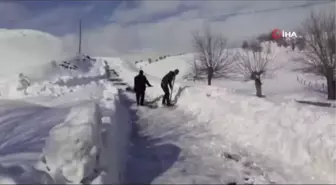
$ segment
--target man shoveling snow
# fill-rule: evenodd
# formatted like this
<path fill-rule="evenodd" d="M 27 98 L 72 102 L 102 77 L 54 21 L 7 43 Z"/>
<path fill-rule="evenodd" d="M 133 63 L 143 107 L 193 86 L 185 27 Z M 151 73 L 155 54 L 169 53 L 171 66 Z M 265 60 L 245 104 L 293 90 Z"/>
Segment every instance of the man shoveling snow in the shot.
<path fill-rule="evenodd" d="M 162 103 L 163 105 L 172 106 L 171 102 L 171 98 L 170 96 L 172 92 L 173 90 L 173 84 L 176 76 L 179 72 L 178 68 L 173 71 L 171 71 L 164 76 L 161 81 L 161 86 L 165 94 L 164 95 L 163 100 L 162 98 Z M 169 88 L 170 87 L 171 93 L 169 92 Z M 168 84 L 170 86 L 168 88 Z"/>

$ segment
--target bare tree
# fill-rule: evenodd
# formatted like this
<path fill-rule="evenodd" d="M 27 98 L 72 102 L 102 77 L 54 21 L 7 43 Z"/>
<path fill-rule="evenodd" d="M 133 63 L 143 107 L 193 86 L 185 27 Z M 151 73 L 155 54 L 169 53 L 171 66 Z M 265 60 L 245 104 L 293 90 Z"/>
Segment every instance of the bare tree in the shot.
<path fill-rule="evenodd" d="M 244 40 L 242 46 L 243 49 L 248 49 L 249 48 L 249 44 L 248 41 Z"/>
<path fill-rule="evenodd" d="M 236 64 L 235 69 L 236 73 L 237 73 L 245 78 L 245 80 L 255 80 L 256 95 L 259 97 L 263 97 L 262 90 L 262 86 L 261 77 L 272 70 L 274 70 L 270 68 L 270 63 L 274 61 L 275 55 L 272 55 L 271 52 L 270 47 L 270 43 L 268 43 L 264 49 L 262 51 L 244 50 L 237 52 L 236 56 Z"/>
<path fill-rule="evenodd" d="M 229 52 L 227 48 L 227 40 L 222 36 L 211 33 L 209 29 L 205 30 L 204 35 L 194 34 L 193 46 L 196 52 L 196 60 L 194 64 L 197 65 L 198 72 L 205 72 L 207 75 L 208 85 L 211 85 L 211 82 L 214 76 L 221 77 L 225 77 L 231 69 L 233 62 L 229 57 Z"/>
<path fill-rule="evenodd" d="M 267 33 L 261 34 L 257 37 L 257 39 L 260 43 L 265 42 L 272 41 L 273 40 L 271 32 Z"/>
<path fill-rule="evenodd" d="M 305 48 L 303 51 L 303 55 L 299 61 L 304 65 L 299 69 L 305 73 L 312 73 L 326 78 L 327 82 L 328 95 L 328 99 L 336 100 L 336 80 L 335 75 L 336 71 L 335 50 L 335 32 L 336 34 L 335 25 L 335 14 L 334 10 L 329 12 L 311 13 L 310 17 L 304 22 L 302 29 L 304 31 L 305 41 Z"/>
<path fill-rule="evenodd" d="M 258 41 L 252 41 L 250 44 L 249 49 L 250 49 L 255 52 L 261 52 L 262 51 L 262 47 L 260 42 Z"/>
<path fill-rule="evenodd" d="M 296 41 L 296 46 L 299 50 L 300 51 L 301 51 L 305 48 L 306 42 L 304 38 L 305 37 L 299 37 L 301 38 L 297 38 Z"/>

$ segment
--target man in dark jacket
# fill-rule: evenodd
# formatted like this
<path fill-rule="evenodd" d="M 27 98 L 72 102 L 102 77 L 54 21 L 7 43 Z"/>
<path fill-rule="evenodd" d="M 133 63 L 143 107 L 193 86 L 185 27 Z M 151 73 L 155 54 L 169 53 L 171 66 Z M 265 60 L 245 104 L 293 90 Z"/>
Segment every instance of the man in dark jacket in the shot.
<path fill-rule="evenodd" d="M 169 86 L 172 91 L 173 85 L 172 83 L 176 76 L 179 72 L 179 70 L 177 69 L 173 71 L 171 71 L 165 75 L 162 79 L 161 84 L 161 86 L 165 94 L 162 100 L 162 104 L 165 105 L 171 106 L 172 105 L 170 101 L 170 94 L 168 86 Z"/>
<path fill-rule="evenodd" d="M 134 90 L 136 94 L 136 97 L 137 105 L 144 105 L 144 100 L 146 88 L 146 84 L 147 85 L 150 87 L 152 87 L 152 86 L 148 81 L 146 77 L 143 73 L 143 70 L 140 70 L 139 74 L 134 78 Z"/>

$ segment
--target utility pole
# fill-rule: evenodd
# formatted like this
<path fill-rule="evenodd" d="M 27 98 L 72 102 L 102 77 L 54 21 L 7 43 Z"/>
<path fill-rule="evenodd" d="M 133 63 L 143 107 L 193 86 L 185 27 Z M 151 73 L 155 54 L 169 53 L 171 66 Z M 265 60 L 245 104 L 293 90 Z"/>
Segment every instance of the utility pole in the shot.
<path fill-rule="evenodd" d="M 82 37 L 82 19 L 80 19 L 79 22 L 79 42 L 78 51 L 78 55 L 81 55 L 81 51 Z"/>

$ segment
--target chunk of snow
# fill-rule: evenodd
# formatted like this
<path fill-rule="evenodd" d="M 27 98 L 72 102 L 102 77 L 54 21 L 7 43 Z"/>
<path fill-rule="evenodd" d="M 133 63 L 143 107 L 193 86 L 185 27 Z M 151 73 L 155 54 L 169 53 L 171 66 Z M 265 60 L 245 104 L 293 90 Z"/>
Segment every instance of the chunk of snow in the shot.
<path fill-rule="evenodd" d="M 91 174 L 99 161 L 96 161 L 97 156 L 100 156 L 99 151 L 101 147 L 100 128 L 100 117 L 99 108 L 94 104 L 85 104 L 72 108 L 65 121 L 53 128 L 50 132 L 50 136 L 46 142 L 46 145 L 43 151 L 47 164 L 50 169 L 50 173 L 55 175 L 55 171 L 59 170 L 63 173 L 64 177 L 69 181 L 73 183 L 80 183 L 82 179 Z"/>

